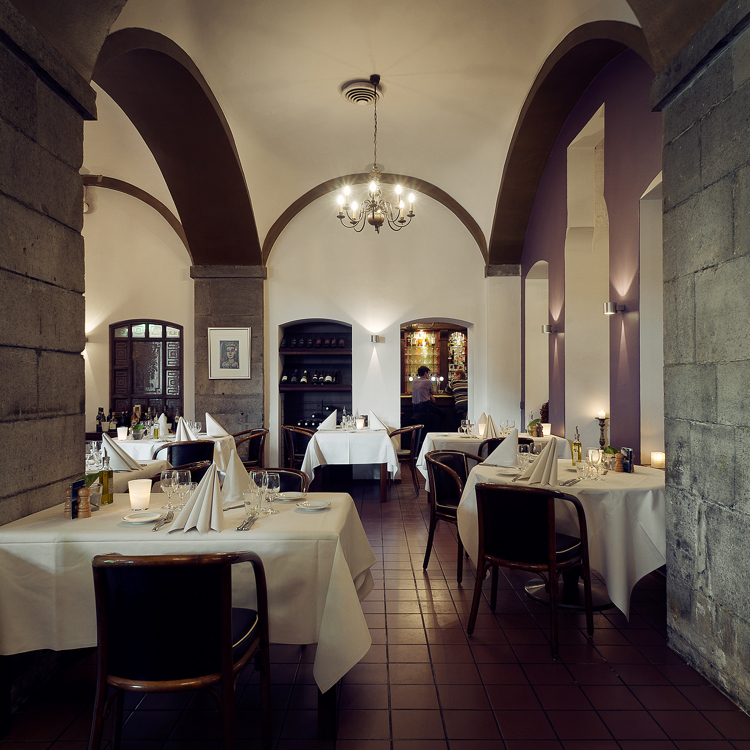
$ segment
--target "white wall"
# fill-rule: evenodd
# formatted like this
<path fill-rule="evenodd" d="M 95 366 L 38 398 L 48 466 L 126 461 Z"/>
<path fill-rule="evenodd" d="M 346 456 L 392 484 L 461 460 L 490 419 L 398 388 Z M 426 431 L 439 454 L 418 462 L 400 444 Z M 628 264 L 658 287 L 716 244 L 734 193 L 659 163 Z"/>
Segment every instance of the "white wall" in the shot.
<path fill-rule="evenodd" d="M 640 203 L 640 304 L 641 420 L 641 451 L 643 464 L 650 462 L 650 451 L 664 451 L 663 323 L 662 216 L 661 174 L 656 186 L 648 191 Z"/>
<path fill-rule="evenodd" d="M 490 287 L 484 277 L 484 261 L 475 242 L 455 216 L 438 203 L 419 195 L 413 225 L 397 233 L 385 228 L 378 235 L 369 225 L 360 235 L 342 227 L 336 219 L 335 195 L 328 195 L 305 208 L 284 230 L 268 260 L 266 346 L 269 437 L 271 466 L 278 458 L 280 424 L 278 386 L 281 373 L 277 347 L 279 326 L 301 319 L 332 319 L 352 325 L 353 370 L 352 375 L 352 406 L 361 413 L 371 409 L 391 425 L 400 424 L 400 324 L 415 320 L 461 320 L 469 324 L 469 408 L 485 410 L 487 402 L 487 298 Z M 512 301 L 504 299 L 498 304 L 500 317 L 515 304 L 513 319 L 504 318 L 512 337 L 518 338 L 518 292 Z M 385 342 L 377 345 L 370 342 L 371 334 L 385 336 Z M 518 368 L 519 357 L 503 366 Z"/>

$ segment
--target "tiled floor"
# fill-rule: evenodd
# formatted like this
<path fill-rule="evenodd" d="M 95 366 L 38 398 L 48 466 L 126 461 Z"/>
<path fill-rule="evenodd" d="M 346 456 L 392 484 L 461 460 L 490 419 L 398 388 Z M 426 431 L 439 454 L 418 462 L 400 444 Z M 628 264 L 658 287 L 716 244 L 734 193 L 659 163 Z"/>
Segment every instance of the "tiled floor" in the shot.
<path fill-rule="evenodd" d="M 556 750 L 667 750 L 715 750 L 750 747 L 750 720 L 665 645 L 665 590 L 662 578 L 649 576 L 634 590 L 630 622 L 615 610 L 596 615 L 593 643 L 587 640 L 582 616 L 561 612 L 561 659 L 554 663 L 549 654 L 547 609 L 529 599 L 521 589 L 526 575 L 502 575 L 495 614 L 483 603 L 474 636 L 465 635 L 474 579 L 473 570 L 465 564 L 463 587 L 455 582 L 456 549 L 453 528 L 439 523 L 432 561 L 426 574 L 422 567 L 429 515 L 424 493 L 415 498 L 409 482 L 391 487 L 389 504 L 380 506 L 377 483 L 356 485 L 352 491 L 378 562 L 374 569 L 375 589 L 363 604 L 374 642 L 369 654 L 342 680 L 337 750 Z M 58 678 L 18 715 L 11 733 L 0 743 L 0 750 L 76 750 L 86 747 L 91 718 L 93 661 L 93 656 Z M 129 700 L 122 747 L 146 750 L 219 750 L 222 732 L 210 697 L 186 694 Z M 316 741 L 316 690 L 311 674 L 312 648 L 276 647 L 273 654 L 274 714 L 274 747 L 280 750 L 333 750 L 335 744 Z M 240 691 L 237 722 L 241 748 L 258 748 L 258 689 L 251 673 Z"/>

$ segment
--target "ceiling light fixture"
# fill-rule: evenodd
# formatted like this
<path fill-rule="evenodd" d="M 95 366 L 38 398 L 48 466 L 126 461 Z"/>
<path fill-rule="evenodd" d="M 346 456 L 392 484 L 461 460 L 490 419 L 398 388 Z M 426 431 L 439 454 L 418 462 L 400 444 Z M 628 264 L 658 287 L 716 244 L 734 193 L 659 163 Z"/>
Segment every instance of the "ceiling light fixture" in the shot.
<path fill-rule="evenodd" d="M 403 186 L 396 185 L 397 202 L 395 206 L 382 197 L 381 184 L 382 176 L 377 164 L 377 112 L 378 86 L 380 82 L 380 76 L 374 73 L 369 79 L 373 89 L 372 97 L 374 108 L 374 160 L 369 176 L 369 186 L 367 196 L 361 205 L 350 199 L 351 189 L 348 185 L 344 187 L 343 194 L 338 196 L 339 210 L 337 217 L 345 228 L 351 228 L 358 232 L 362 231 L 366 222 L 375 228 L 377 234 L 381 227 L 386 223 L 393 231 L 399 231 L 410 224 L 415 215 L 413 211 L 414 195 L 408 195 L 409 211 L 405 214 L 405 204 L 401 195 Z"/>

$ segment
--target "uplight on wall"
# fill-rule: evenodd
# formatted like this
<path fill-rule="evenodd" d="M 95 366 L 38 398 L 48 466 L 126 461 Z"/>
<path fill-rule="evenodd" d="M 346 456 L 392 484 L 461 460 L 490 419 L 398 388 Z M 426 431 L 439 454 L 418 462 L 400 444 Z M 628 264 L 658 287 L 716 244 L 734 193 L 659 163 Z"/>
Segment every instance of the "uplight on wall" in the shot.
<path fill-rule="evenodd" d="M 556 330 L 553 326 L 548 324 L 545 324 L 541 326 L 541 332 L 547 334 L 551 334 L 556 332 Z"/>
<path fill-rule="evenodd" d="M 651 467 L 661 469 L 665 468 L 665 452 L 651 452 Z"/>
<path fill-rule="evenodd" d="M 376 335 L 371 335 L 371 342 L 374 343 L 383 343 L 385 342 L 385 338 L 384 336 Z"/>
<path fill-rule="evenodd" d="M 618 304 L 613 302 L 604 302 L 603 305 L 603 311 L 605 315 L 613 315 L 619 312 L 624 312 L 626 309 L 625 305 Z"/>

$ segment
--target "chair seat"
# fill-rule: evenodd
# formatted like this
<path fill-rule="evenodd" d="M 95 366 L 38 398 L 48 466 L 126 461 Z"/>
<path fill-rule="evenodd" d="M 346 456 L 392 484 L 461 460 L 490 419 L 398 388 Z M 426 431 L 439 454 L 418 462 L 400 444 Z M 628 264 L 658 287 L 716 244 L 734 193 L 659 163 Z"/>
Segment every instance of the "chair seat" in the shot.
<path fill-rule="evenodd" d="M 560 533 L 556 533 L 556 556 L 559 562 L 565 561 L 581 554 L 581 541 L 579 538 Z"/>
<path fill-rule="evenodd" d="M 435 503 L 435 511 L 438 512 L 442 516 L 450 516 L 454 518 L 457 516 L 457 506 L 451 505 L 444 505 L 439 503 Z"/>
<path fill-rule="evenodd" d="M 410 459 L 411 457 L 411 451 L 408 449 L 400 449 L 396 450 L 397 457 L 401 458 Z"/>
<path fill-rule="evenodd" d="M 233 661 L 238 661 L 244 654 L 252 644 L 258 631 L 259 619 L 257 611 L 252 609 L 242 608 L 232 608 L 231 616 L 232 620 L 232 647 Z"/>

